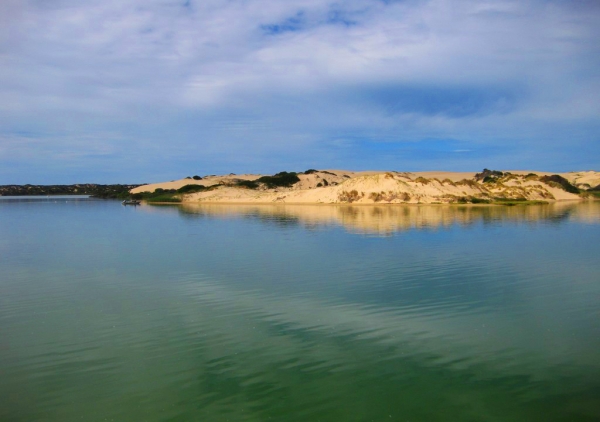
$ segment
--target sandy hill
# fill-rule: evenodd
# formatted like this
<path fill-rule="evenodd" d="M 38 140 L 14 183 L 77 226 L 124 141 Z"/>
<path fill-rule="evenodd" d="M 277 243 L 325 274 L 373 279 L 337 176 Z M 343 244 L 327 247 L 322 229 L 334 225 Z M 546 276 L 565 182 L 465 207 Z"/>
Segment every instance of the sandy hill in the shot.
<path fill-rule="evenodd" d="M 236 175 L 232 174 L 220 176 L 212 175 L 194 179 L 190 178 L 141 186 L 131 190 L 132 194 L 151 200 L 170 200 L 180 202 L 270 203 L 274 202 L 324 204 L 349 203 L 361 204 L 376 203 L 482 203 L 515 200 L 538 200 L 549 201 L 581 199 L 592 194 L 600 186 L 600 172 L 590 171 L 555 174 L 536 171 L 495 171 L 485 170 L 481 173 L 469 172 L 422 172 L 372 171 L 356 172 L 341 170 L 309 170 L 302 173 L 279 173 L 273 176 L 253 174 Z"/>

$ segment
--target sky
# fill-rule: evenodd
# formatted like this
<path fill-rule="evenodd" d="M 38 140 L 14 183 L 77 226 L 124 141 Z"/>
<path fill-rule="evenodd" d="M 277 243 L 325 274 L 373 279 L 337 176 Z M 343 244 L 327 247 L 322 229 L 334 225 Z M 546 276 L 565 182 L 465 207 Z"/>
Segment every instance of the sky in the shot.
<path fill-rule="evenodd" d="M 0 184 L 105 183 L 151 183 L 195 175 L 257 173 L 327 169 L 421 171 L 425 170 L 478 171 L 484 168 L 555 171 L 600 170 L 600 0 L 427 0 L 106 0 L 99 2 L 80 0 L 0 0 Z"/>

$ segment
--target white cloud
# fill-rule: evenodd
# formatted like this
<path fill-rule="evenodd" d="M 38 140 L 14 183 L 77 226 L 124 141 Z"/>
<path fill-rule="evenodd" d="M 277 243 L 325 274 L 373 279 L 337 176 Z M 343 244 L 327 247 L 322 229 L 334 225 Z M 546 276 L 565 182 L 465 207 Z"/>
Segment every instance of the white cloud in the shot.
<path fill-rule="evenodd" d="M 113 0 L 94 4 L 67 0 L 53 3 L 5 1 L 0 10 L 0 131 L 6 136 L 32 127 L 43 136 L 55 137 L 65 132 L 72 138 L 91 131 L 122 133 L 123 137 L 153 138 L 150 132 L 173 133 L 175 138 L 163 144 L 165 151 L 177 144 L 184 150 L 203 143 L 225 151 L 251 144 L 253 149 L 264 152 L 276 146 L 285 150 L 286 138 L 300 139 L 305 147 L 331 139 L 342 139 L 348 132 L 361 133 L 375 141 L 411 141 L 430 138 L 460 138 L 498 146 L 508 140 L 536 144 L 549 141 L 546 134 L 550 126 L 555 134 L 581 129 L 580 137 L 598 137 L 599 88 L 600 43 L 597 25 L 600 10 L 591 3 L 524 1 L 484 2 L 436 0 L 386 3 L 368 0 L 333 2 L 302 0 L 191 1 L 188 7 L 184 1 Z M 388 86 L 403 106 L 390 109 L 394 97 L 377 104 L 378 97 Z M 457 94 L 443 100 L 444 92 L 469 92 L 464 98 Z M 201 128 L 210 138 L 192 135 Z M 421 104 L 442 101 L 429 110 Z M 91 148 L 93 141 L 80 141 Z"/>

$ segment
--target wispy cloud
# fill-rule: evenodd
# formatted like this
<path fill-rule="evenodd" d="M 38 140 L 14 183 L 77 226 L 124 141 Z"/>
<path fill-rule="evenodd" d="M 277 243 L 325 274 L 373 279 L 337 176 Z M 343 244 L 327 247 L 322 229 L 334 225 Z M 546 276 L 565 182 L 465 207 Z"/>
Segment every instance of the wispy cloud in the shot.
<path fill-rule="evenodd" d="M 597 23 L 600 13 L 597 2 L 527 1 L 388 1 L 354 0 L 328 2 L 313 0 L 272 1 L 268 0 L 225 1 L 113 0 L 94 4 L 68 0 L 49 3 L 6 0 L 0 7 L 0 156 L 2 183 L 31 181 L 22 173 L 29 160 L 49 158 L 55 165 L 47 180 L 66 181 L 57 169 L 89 160 L 85 153 L 103 149 L 102 134 L 109 134 L 117 148 L 109 155 L 89 161 L 86 177 L 112 161 L 137 163 L 115 171 L 113 180 L 151 179 L 158 165 L 171 179 L 188 173 L 227 171 L 276 171 L 286 165 L 301 168 L 343 159 L 349 168 L 376 168 L 390 160 L 368 146 L 383 144 L 418 146 L 409 159 L 397 158 L 395 168 L 413 170 L 429 167 L 441 141 L 454 138 L 464 150 L 487 151 L 466 164 L 460 153 L 447 157 L 446 167 L 527 167 L 560 170 L 598 166 L 593 154 L 580 155 L 577 151 L 600 152 L 600 36 Z M 27 156 L 5 153 L 14 147 L 10 140 L 22 133 L 45 144 L 29 143 Z M 360 139 L 355 154 L 344 155 L 333 145 L 343 139 Z M 82 154 L 75 156 L 48 154 L 48 148 L 60 151 L 66 143 Z"/>

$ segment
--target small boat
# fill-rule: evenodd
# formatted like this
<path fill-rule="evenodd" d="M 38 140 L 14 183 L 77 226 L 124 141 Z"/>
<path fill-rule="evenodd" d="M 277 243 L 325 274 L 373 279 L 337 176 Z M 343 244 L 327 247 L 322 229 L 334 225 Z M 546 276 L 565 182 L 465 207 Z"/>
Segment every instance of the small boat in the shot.
<path fill-rule="evenodd" d="M 141 202 L 137 200 L 129 199 L 130 200 L 126 200 L 122 201 L 122 205 L 140 205 Z"/>

